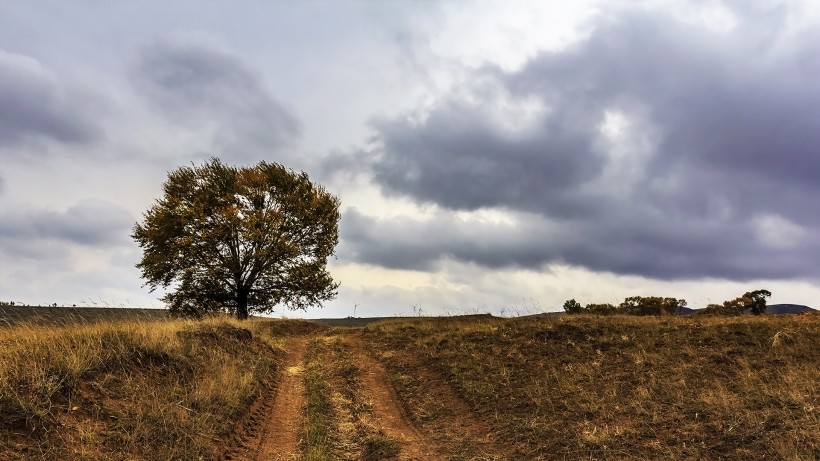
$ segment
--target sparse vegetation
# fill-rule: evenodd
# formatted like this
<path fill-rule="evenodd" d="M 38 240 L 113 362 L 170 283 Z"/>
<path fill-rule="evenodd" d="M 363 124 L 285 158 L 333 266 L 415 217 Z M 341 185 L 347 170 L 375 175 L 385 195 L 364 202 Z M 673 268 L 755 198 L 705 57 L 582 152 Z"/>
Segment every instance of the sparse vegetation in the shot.
<path fill-rule="evenodd" d="M 308 344 L 308 352 L 306 357 L 305 376 L 306 406 L 305 405 L 303 428 L 304 436 L 301 440 L 302 461 L 322 461 L 331 459 L 331 453 L 333 446 L 333 438 L 332 440 L 334 411 L 331 401 L 331 390 L 328 379 L 325 361 L 325 350 L 322 339 L 316 337 Z"/>
<path fill-rule="evenodd" d="M 764 459 L 814 460 L 820 457 L 820 337 L 820 317 L 813 315 L 770 317 L 675 317 L 589 316 L 581 315 L 558 318 L 524 319 L 446 319 L 386 322 L 368 328 L 368 334 L 378 350 L 377 356 L 387 364 L 400 397 L 407 403 L 414 420 L 426 427 L 435 427 L 438 416 L 434 407 L 424 406 L 425 380 L 415 379 L 430 369 L 447 382 L 499 440 L 508 442 L 506 459 L 523 460 L 552 459 L 691 459 L 733 460 Z"/>
<path fill-rule="evenodd" d="M 392 458 L 400 452 L 399 444 L 392 438 L 382 433 L 372 415 L 372 407 L 368 402 L 369 396 L 363 393 L 360 378 L 361 369 L 352 356 L 347 342 L 337 334 L 310 340 L 307 360 L 305 382 L 307 405 L 305 409 L 304 428 L 305 436 L 302 443 L 303 460 L 335 460 L 340 459 L 374 461 Z"/>
<path fill-rule="evenodd" d="M 298 428 L 286 450 L 306 460 L 426 458 L 430 456 L 456 460 L 685 459 L 726 460 L 767 459 L 816 460 L 820 450 L 820 319 L 815 313 L 784 316 L 669 316 L 583 315 L 502 319 L 487 315 L 452 318 L 421 318 L 381 321 L 362 330 L 332 329 L 309 321 L 238 321 L 214 318 L 205 321 L 109 322 L 48 327 L 25 324 L 0 329 L 0 460 L 68 459 L 110 460 L 199 459 L 260 459 L 263 444 L 281 440 L 278 414 L 290 414 L 288 428 Z M 277 410 L 281 392 L 301 396 L 304 391 L 305 412 Z M 273 376 L 281 368 L 288 385 L 275 386 Z"/>
<path fill-rule="evenodd" d="M 686 307 L 687 303 L 686 300 L 667 297 L 649 297 L 633 296 L 625 299 L 618 307 L 618 312 L 628 315 L 638 315 L 642 316 L 651 315 L 670 315 L 679 314 L 682 308 Z"/>
<path fill-rule="evenodd" d="M 574 299 L 567 300 L 562 307 L 567 314 L 614 315 L 618 314 L 643 316 L 652 315 L 678 315 L 683 313 L 687 305 L 686 300 L 667 297 L 650 297 L 635 296 L 627 298 L 617 306 L 606 303 L 594 303 L 583 306 Z M 737 315 L 747 312 L 756 315 L 760 315 L 766 312 L 766 298 L 772 297 L 768 290 L 755 290 L 733 300 L 726 301 L 722 305 L 710 304 L 702 313 L 706 314 Z"/>
<path fill-rule="evenodd" d="M 727 300 L 722 305 L 712 304 L 708 305 L 704 313 L 718 315 L 740 315 L 748 310 L 751 314 L 760 315 L 765 313 L 767 303 L 765 299 L 771 297 L 771 293 L 766 290 L 758 290 L 745 293 L 744 295 L 733 300 Z"/>

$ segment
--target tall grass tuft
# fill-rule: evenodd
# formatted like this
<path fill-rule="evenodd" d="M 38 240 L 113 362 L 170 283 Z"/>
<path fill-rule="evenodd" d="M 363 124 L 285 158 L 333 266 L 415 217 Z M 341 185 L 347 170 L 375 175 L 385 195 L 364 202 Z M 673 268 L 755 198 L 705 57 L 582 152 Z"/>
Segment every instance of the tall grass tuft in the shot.
<path fill-rule="evenodd" d="M 261 330 L 261 323 L 213 319 L 208 321 L 107 322 L 48 327 L 25 323 L 0 330 L 0 459 L 208 459 L 216 456 L 222 439 L 228 435 L 234 423 L 261 391 L 262 383 L 276 371 L 276 340 L 259 341 L 250 330 Z"/>

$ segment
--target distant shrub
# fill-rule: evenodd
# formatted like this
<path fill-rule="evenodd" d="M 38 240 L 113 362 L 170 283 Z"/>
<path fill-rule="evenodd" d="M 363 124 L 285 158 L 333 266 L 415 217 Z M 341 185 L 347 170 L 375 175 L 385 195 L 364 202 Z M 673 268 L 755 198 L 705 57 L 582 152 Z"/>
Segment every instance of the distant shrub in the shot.
<path fill-rule="evenodd" d="M 757 290 L 745 293 L 743 296 L 730 300 L 725 301 L 722 305 L 715 304 L 711 304 L 706 307 L 705 313 L 715 315 L 738 315 L 742 314 L 748 310 L 755 315 L 760 315 L 765 313 L 767 303 L 766 298 L 771 297 L 771 293 L 766 290 Z"/>
<path fill-rule="evenodd" d="M 687 303 L 684 299 L 657 297 L 647 297 L 636 296 L 626 298 L 618 307 L 619 313 L 630 315 L 670 315 L 679 314 L 682 308 L 686 307 Z"/>
<path fill-rule="evenodd" d="M 588 304 L 584 309 L 584 313 L 587 313 L 597 315 L 613 315 L 618 313 L 618 310 L 616 306 L 606 303 L 608 304 Z"/>
<path fill-rule="evenodd" d="M 563 306 L 564 309 L 567 314 L 575 314 L 582 313 L 584 309 L 583 306 L 574 299 L 570 299 L 565 302 Z"/>
<path fill-rule="evenodd" d="M 634 296 L 627 298 L 617 306 L 608 303 L 602 304 L 588 304 L 584 307 L 574 299 L 567 300 L 563 306 L 566 313 L 573 314 L 612 315 L 618 314 L 631 315 L 668 315 L 679 314 L 682 308 L 686 307 L 687 303 L 684 299 L 680 299 L 664 297 L 648 297 Z"/>

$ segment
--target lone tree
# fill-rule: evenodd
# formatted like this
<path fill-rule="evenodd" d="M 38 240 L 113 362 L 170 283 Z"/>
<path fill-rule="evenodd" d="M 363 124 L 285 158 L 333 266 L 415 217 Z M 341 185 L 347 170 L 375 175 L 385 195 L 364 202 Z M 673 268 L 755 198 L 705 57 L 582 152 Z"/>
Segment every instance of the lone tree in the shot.
<path fill-rule="evenodd" d="M 163 186 L 164 195 L 143 214 L 144 222 L 135 224 L 132 236 L 143 250 L 142 259 L 137 265 L 151 290 L 174 285 L 176 289 L 164 297 L 172 312 L 178 315 L 195 316 L 221 311 L 233 312 L 238 319 L 246 319 L 251 312 L 271 312 L 276 305 L 282 304 L 293 310 L 307 308 L 335 298 L 338 286 L 327 271 L 326 264 L 338 241 L 339 199 L 311 181 L 305 172 L 297 173 L 277 163 L 260 162 L 256 166 L 239 168 L 226 165 L 215 157 L 200 166 L 182 167 L 170 173 Z"/>
<path fill-rule="evenodd" d="M 584 310 L 583 306 L 574 299 L 571 299 L 566 301 L 563 305 L 564 309 L 567 314 L 581 314 Z"/>

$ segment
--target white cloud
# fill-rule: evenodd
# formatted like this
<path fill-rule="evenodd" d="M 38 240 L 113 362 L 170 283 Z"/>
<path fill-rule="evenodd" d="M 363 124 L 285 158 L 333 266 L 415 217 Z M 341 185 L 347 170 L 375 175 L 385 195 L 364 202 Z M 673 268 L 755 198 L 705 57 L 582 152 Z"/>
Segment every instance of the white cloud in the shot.
<path fill-rule="evenodd" d="M 781 216 L 770 214 L 766 214 L 757 216 L 752 220 L 760 242 L 770 247 L 781 249 L 789 249 L 801 247 L 805 242 L 805 238 L 807 235 L 807 230 L 796 224 Z"/>

